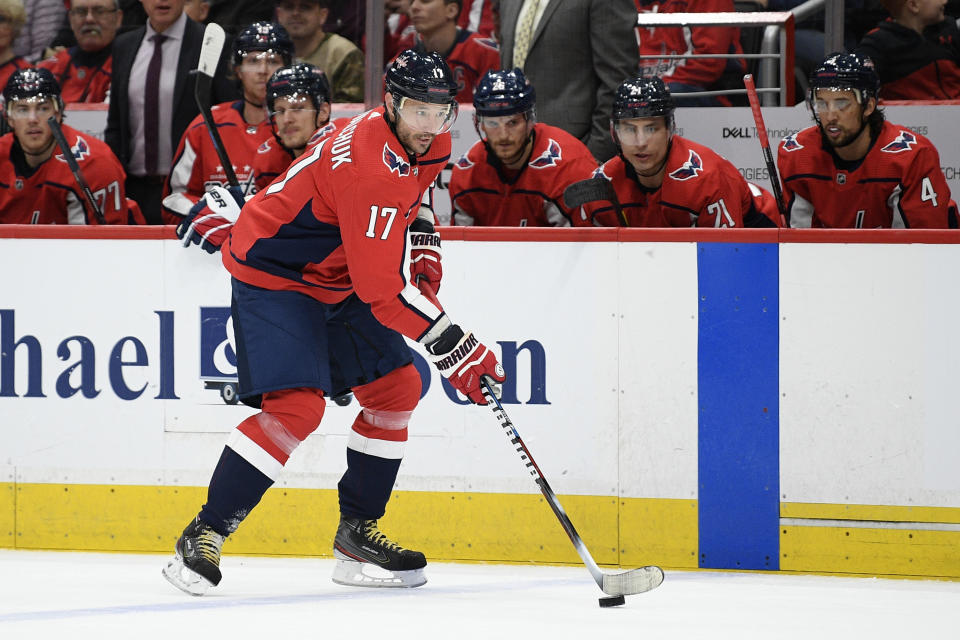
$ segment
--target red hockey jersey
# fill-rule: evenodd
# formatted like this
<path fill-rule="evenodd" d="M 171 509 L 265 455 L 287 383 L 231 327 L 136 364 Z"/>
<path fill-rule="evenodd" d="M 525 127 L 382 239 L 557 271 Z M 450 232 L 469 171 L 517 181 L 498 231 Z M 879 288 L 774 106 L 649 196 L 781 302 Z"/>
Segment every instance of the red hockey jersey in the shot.
<path fill-rule="evenodd" d="M 500 226 L 569 226 L 571 213 L 563 205 L 563 191 L 569 184 L 590 176 L 597 167 L 596 161 L 586 146 L 578 139 L 561 129 L 538 122 L 534 127 L 534 145 L 528 162 L 515 176 L 505 173 L 502 166 L 481 141 L 476 142 L 454 165 L 449 185 L 453 213 L 452 220 L 454 225 Z"/>
<path fill-rule="evenodd" d="M 255 191 L 262 190 L 287 169 L 294 159 L 293 155 L 289 150 L 285 149 L 275 137 L 270 137 L 262 142 L 257 149 L 252 162 Z M 350 121 L 351 117 L 343 117 L 327 123 L 321 127 L 312 135 L 305 148 L 305 153 L 309 153 L 316 144 L 329 135 L 345 125 Z"/>
<path fill-rule="evenodd" d="M 500 68 L 500 57 L 499 46 L 496 41 L 459 28 L 453 48 L 444 57 L 460 88 L 456 100 L 461 103 L 472 103 L 474 88 L 486 72 Z M 427 52 L 415 33 L 400 42 L 399 52 L 411 48 L 421 53 Z"/>
<path fill-rule="evenodd" d="M 601 166 L 594 174 L 612 181 L 622 212 L 622 217 L 618 215 L 612 204 L 603 201 L 587 203 L 573 219 L 576 226 L 683 227 L 693 226 L 734 228 L 778 226 L 775 201 L 762 189 L 748 183 L 731 163 L 707 147 L 674 134 L 668 154 L 663 182 L 658 189 L 648 189 L 638 182 L 633 167 L 618 155 Z"/>
<path fill-rule="evenodd" d="M 214 186 L 227 186 L 227 178 L 201 114 L 190 123 L 179 142 L 170 172 L 164 184 L 164 218 L 168 223 L 176 224 L 205 193 L 208 188 Z M 268 119 L 256 125 L 248 125 L 243 118 L 243 100 L 215 105 L 211 112 L 239 183 L 246 194 L 254 193 L 252 161 L 259 146 L 266 140 L 274 136 Z M 177 198 L 165 198 L 173 193 Z"/>
<path fill-rule="evenodd" d="M 739 29 L 734 27 L 668 27 L 646 28 L 637 27 L 640 56 L 707 54 L 742 54 Z M 708 88 L 715 84 L 727 69 L 742 73 L 745 67 L 742 59 L 705 58 L 699 59 L 662 59 L 651 58 L 639 60 L 644 75 L 661 77 L 667 83 L 679 83 Z M 635 0 L 639 13 L 720 12 L 731 12 L 735 11 L 733 0 Z"/>
<path fill-rule="evenodd" d="M 94 53 L 85 52 L 77 46 L 59 52 L 53 57 L 42 61 L 36 66 L 49 69 L 56 78 L 61 87 L 61 97 L 65 103 L 98 103 L 108 100 L 111 80 L 112 61 L 111 48 L 107 47 L 102 51 Z"/>
<path fill-rule="evenodd" d="M 10 77 L 18 70 L 28 68 L 32 65 L 23 57 L 15 57 L 1 64 L 0 65 L 0 92 L 5 87 Z"/>
<path fill-rule="evenodd" d="M 957 223 L 955 203 L 951 199 L 950 189 L 941 170 L 938 151 L 927 138 L 901 126 L 885 122 L 878 137 L 862 161 L 846 164 L 825 147 L 818 126 L 811 126 L 783 139 L 778 148 L 778 165 L 783 181 L 790 227 L 858 228 L 954 228 Z"/>
<path fill-rule="evenodd" d="M 451 142 L 449 133 L 437 136 L 427 154 L 420 158 L 410 158 L 386 123 L 381 107 L 356 116 L 334 136 L 329 136 L 295 161 L 277 180 L 246 203 L 221 253 L 224 265 L 234 277 L 249 284 L 267 289 L 297 291 L 326 303 L 338 303 L 353 293 L 369 305 L 380 323 L 418 340 L 440 319 L 444 311 L 426 299 L 409 279 L 407 229 L 415 218 L 423 194 L 449 160 Z"/>
<path fill-rule="evenodd" d="M 495 24 L 493 12 L 493 5 L 491 0 L 463 0 L 461 10 L 458 21 L 458 26 L 464 29 L 477 33 L 483 37 L 490 38 L 494 37 Z"/>
<path fill-rule="evenodd" d="M 28 167 L 23 153 L 13 134 L 9 133 L 0 138 L 0 223 L 15 224 L 98 224 L 62 153 L 56 153 L 35 168 Z M 100 140 L 65 125 L 61 125 L 66 139 L 85 179 L 108 224 L 133 224 L 139 222 L 129 210 L 124 187 L 126 176 L 122 166 L 108 145 Z"/>

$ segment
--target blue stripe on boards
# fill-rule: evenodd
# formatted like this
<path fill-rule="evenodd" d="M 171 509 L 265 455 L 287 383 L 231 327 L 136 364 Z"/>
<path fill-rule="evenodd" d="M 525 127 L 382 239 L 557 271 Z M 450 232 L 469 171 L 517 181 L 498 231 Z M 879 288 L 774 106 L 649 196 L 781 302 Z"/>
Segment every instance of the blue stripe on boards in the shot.
<path fill-rule="evenodd" d="M 778 244 L 698 243 L 699 320 L 698 325 L 698 475 L 699 567 L 704 568 L 777 570 L 779 566 L 779 515 Z"/>

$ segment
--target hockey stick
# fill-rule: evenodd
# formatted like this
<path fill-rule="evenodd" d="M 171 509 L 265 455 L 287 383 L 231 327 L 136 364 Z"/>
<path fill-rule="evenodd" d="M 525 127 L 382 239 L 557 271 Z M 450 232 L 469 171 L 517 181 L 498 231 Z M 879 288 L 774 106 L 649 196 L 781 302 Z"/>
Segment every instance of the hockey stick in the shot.
<path fill-rule="evenodd" d="M 757 93 L 752 74 L 745 74 L 743 79 L 754 118 L 761 147 L 768 172 L 773 193 L 780 214 L 782 226 L 787 226 L 787 214 L 784 202 L 779 173 L 773 159 Z"/>
<path fill-rule="evenodd" d="M 493 391 L 489 377 L 483 376 L 481 388 L 483 395 L 507 436 L 526 465 L 531 475 L 570 539 L 580 557 L 602 591 L 622 603 L 622 596 L 644 593 L 658 587 L 665 577 L 661 568 L 652 565 L 615 573 L 607 573 L 602 571 L 595 562 L 525 444 Z M 605 599 L 601 599 L 601 605 L 608 606 L 603 604 Z"/>
<path fill-rule="evenodd" d="M 622 226 L 627 226 L 627 221 L 621 207 L 614 188 L 609 180 L 601 177 L 595 177 L 573 183 L 566 187 L 563 193 L 564 204 L 568 210 L 576 209 L 589 202 L 600 201 L 609 202 L 613 207 Z"/>
<path fill-rule="evenodd" d="M 91 191 L 81 171 L 78 163 L 65 137 L 61 127 L 55 116 L 51 116 L 47 121 L 56 142 L 60 148 L 64 158 L 75 180 L 79 186 L 90 208 L 99 224 L 106 224 L 106 220 Z"/>
<path fill-rule="evenodd" d="M 212 140 L 213 145 L 227 178 L 229 185 L 235 187 L 240 186 L 211 112 L 211 98 L 212 82 L 225 41 L 225 32 L 217 23 L 209 23 L 205 29 L 199 59 L 196 77 L 195 92 L 195 99 Z"/>

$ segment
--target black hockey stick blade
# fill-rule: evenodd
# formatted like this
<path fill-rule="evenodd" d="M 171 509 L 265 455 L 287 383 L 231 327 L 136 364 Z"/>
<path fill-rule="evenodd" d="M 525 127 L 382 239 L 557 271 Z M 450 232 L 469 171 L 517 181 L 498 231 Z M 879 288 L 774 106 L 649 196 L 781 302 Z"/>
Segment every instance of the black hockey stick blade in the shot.
<path fill-rule="evenodd" d="M 56 142 L 59 147 L 66 162 L 75 180 L 80 188 L 89 207 L 99 224 L 106 224 L 106 220 L 91 191 L 81 171 L 78 163 L 65 137 L 60 124 L 57 120 L 55 116 L 51 116 L 47 121 Z"/>
<path fill-rule="evenodd" d="M 609 202 L 613 207 L 621 224 L 626 225 L 626 221 L 614 188 L 610 181 L 601 177 L 594 177 L 570 184 L 564 189 L 563 198 L 565 207 L 569 210 L 574 210 L 589 202 L 604 201 Z"/>
<path fill-rule="evenodd" d="M 230 186 L 239 186 L 233 167 L 211 113 L 211 104 L 212 82 L 225 41 L 225 33 L 222 27 L 215 23 L 209 23 L 205 29 L 199 59 L 195 84 L 195 99 L 212 140 L 213 144 Z"/>
<path fill-rule="evenodd" d="M 576 550 L 597 584 L 604 593 L 611 596 L 622 596 L 640 594 L 656 588 L 663 582 L 664 576 L 662 569 L 656 566 L 647 566 L 614 573 L 608 573 L 601 570 L 593 559 L 587 548 L 534 459 L 494 392 L 494 383 L 487 375 L 481 379 L 481 388 L 483 395 L 510 441 L 525 464 Z"/>

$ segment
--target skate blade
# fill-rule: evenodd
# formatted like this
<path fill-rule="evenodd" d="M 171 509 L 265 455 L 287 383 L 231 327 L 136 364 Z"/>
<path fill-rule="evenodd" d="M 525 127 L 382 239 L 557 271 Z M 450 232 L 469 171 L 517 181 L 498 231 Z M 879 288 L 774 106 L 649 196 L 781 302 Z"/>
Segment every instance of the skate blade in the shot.
<path fill-rule="evenodd" d="M 332 577 L 334 583 L 349 586 L 384 588 L 412 588 L 421 586 L 427 582 L 423 569 L 400 571 L 390 571 L 369 563 L 338 559 Z"/>
<path fill-rule="evenodd" d="M 203 596 L 213 584 L 199 574 L 184 565 L 181 558 L 175 557 L 166 564 L 162 571 L 163 576 L 172 584 L 186 593 L 195 596 Z"/>

